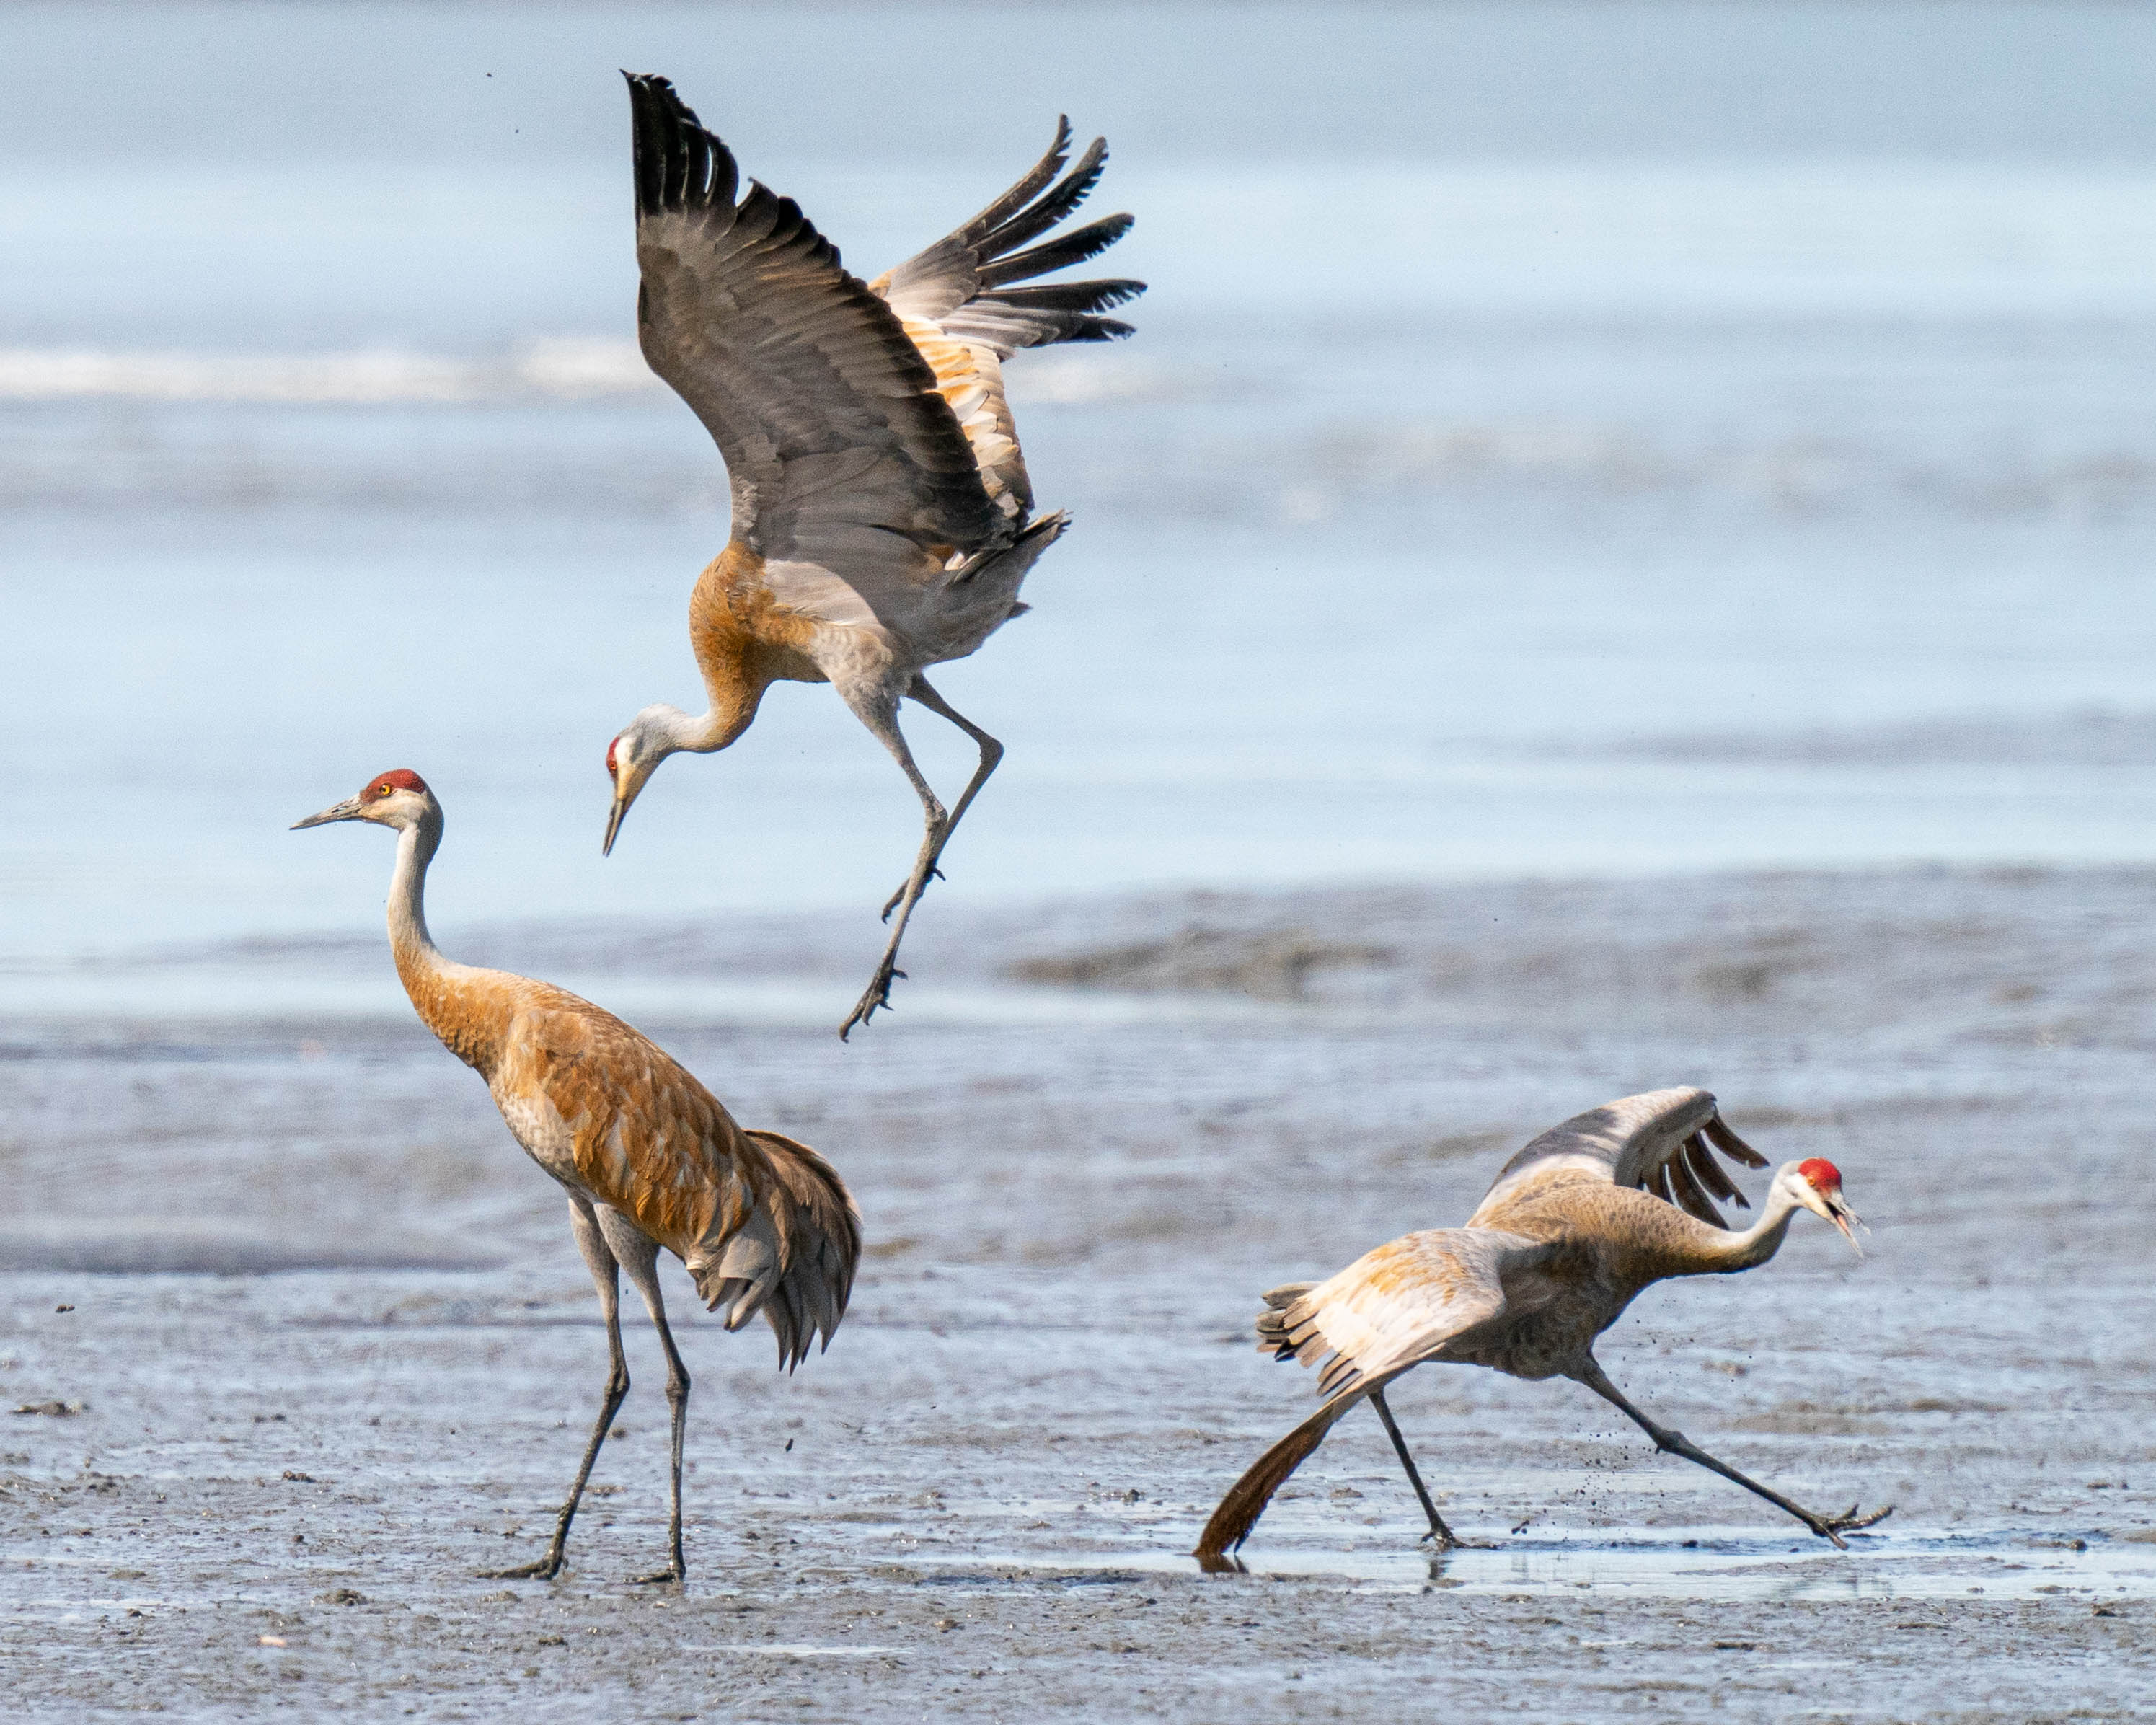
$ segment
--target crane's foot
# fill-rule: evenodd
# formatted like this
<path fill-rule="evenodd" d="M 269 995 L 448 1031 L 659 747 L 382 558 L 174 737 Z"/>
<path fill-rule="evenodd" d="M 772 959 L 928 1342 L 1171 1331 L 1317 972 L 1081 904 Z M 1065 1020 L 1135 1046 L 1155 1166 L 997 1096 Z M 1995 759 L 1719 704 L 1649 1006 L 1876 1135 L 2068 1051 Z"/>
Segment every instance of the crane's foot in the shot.
<path fill-rule="evenodd" d="M 478 1572 L 476 1579 L 554 1579 L 564 1567 L 561 1553 L 550 1553 L 548 1556 L 529 1563 L 504 1569 Z"/>
<path fill-rule="evenodd" d="M 910 879 L 891 895 L 880 913 L 880 920 L 887 924 L 894 912 L 905 898 L 911 884 Z M 946 879 L 939 866 L 932 865 L 922 886 L 923 892 L 929 882 Z"/>
<path fill-rule="evenodd" d="M 1477 1549 L 1492 1550 L 1502 1548 L 1495 1542 L 1464 1538 L 1446 1530 L 1442 1532 L 1433 1529 L 1419 1537 L 1418 1544 L 1430 1544 L 1438 1554 L 1456 1549 Z"/>
<path fill-rule="evenodd" d="M 1840 1537 L 1843 1532 L 1858 1531 L 1872 1527 L 1893 1514 L 1893 1507 L 1890 1505 L 1868 1515 L 1860 1517 L 1857 1513 L 1858 1505 L 1853 1502 L 1848 1510 L 1837 1516 L 1824 1517 L 1806 1517 L 1808 1524 L 1817 1536 L 1829 1539 L 1837 1548 L 1846 1549 L 1845 1542 Z"/>
<path fill-rule="evenodd" d="M 646 1575 L 633 1578 L 630 1584 L 638 1586 L 650 1585 L 678 1584 L 685 1581 L 685 1567 L 677 1563 L 661 1571 Z"/>
<path fill-rule="evenodd" d="M 891 987 L 896 980 L 905 978 L 906 973 L 895 968 L 892 958 L 887 955 L 880 965 L 869 987 L 842 1024 L 839 1033 L 842 1041 L 847 1040 L 850 1030 L 858 1024 L 867 1024 L 876 1009 L 892 1009 L 890 996 Z"/>

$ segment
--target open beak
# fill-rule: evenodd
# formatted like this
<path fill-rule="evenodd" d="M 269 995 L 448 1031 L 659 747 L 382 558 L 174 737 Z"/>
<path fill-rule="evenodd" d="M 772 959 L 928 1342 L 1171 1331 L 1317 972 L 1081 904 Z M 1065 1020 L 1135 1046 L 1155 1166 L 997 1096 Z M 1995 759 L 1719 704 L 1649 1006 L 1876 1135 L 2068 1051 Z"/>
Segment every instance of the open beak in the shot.
<path fill-rule="evenodd" d="M 290 830 L 299 830 L 334 822 L 361 818 L 362 810 L 359 798 L 352 797 L 295 823 Z"/>
<path fill-rule="evenodd" d="M 1825 1197 L 1830 1219 L 1861 1257 L 1864 1256 L 1863 1249 L 1854 1230 L 1857 1227 L 1870 1230 L 1837 1191 Z"/>

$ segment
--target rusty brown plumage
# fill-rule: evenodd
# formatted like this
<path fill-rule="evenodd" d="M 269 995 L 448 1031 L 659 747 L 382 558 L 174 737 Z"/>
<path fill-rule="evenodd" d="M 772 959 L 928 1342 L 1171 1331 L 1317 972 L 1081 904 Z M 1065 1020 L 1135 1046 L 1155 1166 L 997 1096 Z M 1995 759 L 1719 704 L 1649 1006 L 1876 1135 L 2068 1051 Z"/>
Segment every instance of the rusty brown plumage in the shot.
<path fill-rule="evenodd" d="M 1593 1358 L 1594 1343 L 1642 1290 L 1666 1277 L 1738 1272 L 1773 1257 L 1796 1209 L 1810 1209 L 1848 1234 L 1854 1218 L 1840 1196 L 1839 1173 L 1826 1163 L 1789 1163 L 1777 1173 L 1758 1223 L 1740 1234 L 1725 1228 L 1708 1194 L 1744 1202 L 1706 1147 L 1753 1166 L 1764 1163 L 1721 1122 L 1713 1096 L 1685 1088 L 1627 1097 L 1581 1115 L 1537 1137 L 1507 1163 L 1465 1227 L 1414 1232 L 1376 1248 L 1328 1280 L 1273 1289 L 1255 1324 L 1260 1351 L 1317 1369 L 1322 1407 L 1260 1457 L 1222 1499 L 1196 1548 L 1201 1561 L 1217 1564 L 1245 1540 L 1275 1491 L 1352 1408 L 1367 1398 L 1376 1406 L 1440 1544 L 1457 1543 L 1430 1497 L 1382 1396 L 1385 1384 L 1429 1361 L 1483 1366 L 1529 1380 L 1568 1376 L 1607 1399 L 1666 1450 L 1712 1469 L 1780 1507 L 1839 1546 L 1842 1533 L 1884 1517 L 1819 1516 L 1747 1478 L 1655 1423 L 1622 1397 Z"/>
<path fill-rule="evenodd" d="M 443 831 L 441 808 L 425 783 L 409 773 L 379 778 L 357 796 L 299 824 L 359 819 L 395 829 L 400 836 L 389 903 L 390 939 L 398 971 L 418 1015 L 450 1050 L 481 1076 L 514 1137 L 567 1194 L 578 1245 L 595 1280 L 608 1328 L 612 1367 L 600 1414 L 546 1558 L 510 1574 L 549 1577 L 560 1570 L 569 1527 L 600 1444 L 629 1385 L 619 1326 L 618 1273 L 625 1271 L 645 1301 L 669 1361 L 668 1396 L 675 1414 L 669 1569 L 649 1579 L 678 1579 L 684 1571 L 680 1531 L 681 1461 L 690 1378 L 668 1327 L 654 1266 L 661 1250 L 682 1260 L 703 1302 L 735 1331 L 761 1312 L 777 1336 L 781 1366 L 791 1371 L 819 1339 L 826 1346 L 844 1314 L 861 1246 L 858 1211 L 834 1169 L 813 1149 L 776 1132 L 743 1128 L 696 1077 L 631 1025 L 588 1001 L 546 982 L 450 962 L 436 949 L 424 923 L 424 879 Z"/>

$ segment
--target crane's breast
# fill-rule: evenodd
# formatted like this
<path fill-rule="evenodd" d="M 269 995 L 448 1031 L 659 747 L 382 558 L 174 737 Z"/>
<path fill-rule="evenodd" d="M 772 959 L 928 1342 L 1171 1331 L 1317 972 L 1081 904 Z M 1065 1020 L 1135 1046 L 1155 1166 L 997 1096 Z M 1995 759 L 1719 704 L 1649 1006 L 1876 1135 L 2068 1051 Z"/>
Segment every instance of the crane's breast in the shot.
<path fill-rule="evenodd" d="M 573 1130 L 543 1091 L 497 1083 L 490 1086 L 499 1109 L 513 1137 L 542 1168 L 563 1184 L 579 1186 Z"/>

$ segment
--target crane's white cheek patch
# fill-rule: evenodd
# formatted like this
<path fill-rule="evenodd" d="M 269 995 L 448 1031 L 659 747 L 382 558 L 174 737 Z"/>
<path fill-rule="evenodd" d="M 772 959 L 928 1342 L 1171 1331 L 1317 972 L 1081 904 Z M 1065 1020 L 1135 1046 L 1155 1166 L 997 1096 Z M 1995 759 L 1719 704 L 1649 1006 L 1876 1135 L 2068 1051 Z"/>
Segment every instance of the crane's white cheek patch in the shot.
<path fill-rule="evenodd" d="M 543 1093 L 496 1090 L 493 1093 L 499 1109 L 511 1133 L 542 1169 L 564 1183 L 578 1183 L 574 1157 L 574 1132 Z"/>

